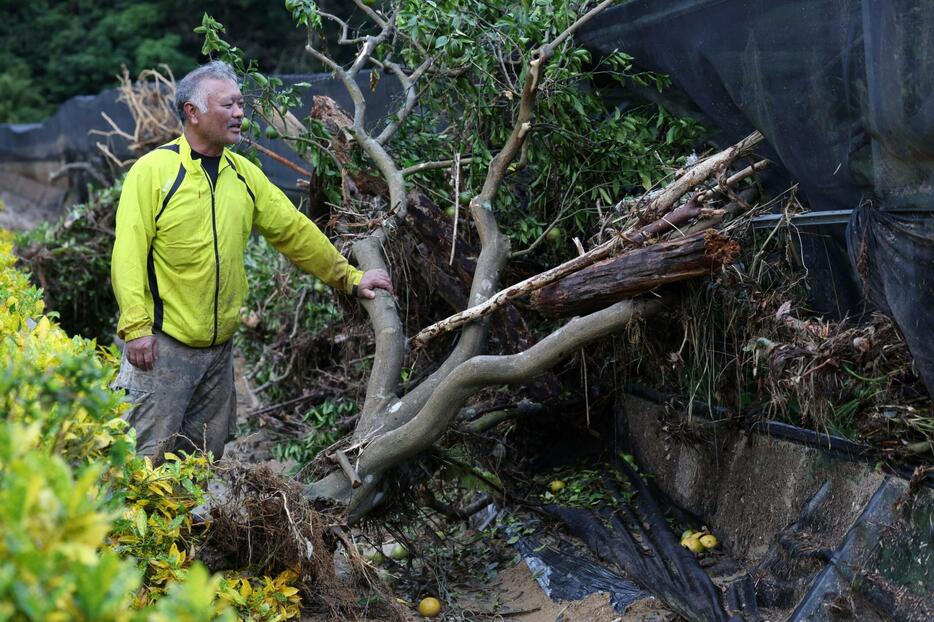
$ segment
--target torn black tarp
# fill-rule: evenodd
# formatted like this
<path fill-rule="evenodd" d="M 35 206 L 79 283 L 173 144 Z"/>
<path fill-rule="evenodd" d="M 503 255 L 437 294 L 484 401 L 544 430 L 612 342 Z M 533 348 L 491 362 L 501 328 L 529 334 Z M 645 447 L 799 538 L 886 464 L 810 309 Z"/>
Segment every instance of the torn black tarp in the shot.
<path fill-rule="evenodd" d="M 618 49 L 633 55 L 637 67 L 669 74 L 675 87 L 660 94 L 640 93 L 700 118 L 726 145 L 756 129 L 762 132 L 791 181 L 797 182 L 812 211 L 847 210 L 872 203 L 863 209 L 879 212 L 926 211 L 929 224 L 934 203 L 934 10 L 934 3 L 917 0 L 675 0 L 664 2 L 637 0 L 612 8 L 580 32 L 577 40 L 601 56 Z M 925 251 L 908 253 L 897 260 L 912 263 L 899 269 L 890 250 L 915 246 L 920 240 L 889 221 L 884 231 L 889 249 L 880 244 L 870 245 L 864 257 L 886 284 L 884 297 L 873 297 L 873 302 L 889 309 L 904 334 L 930 391 L 934 342 L 930 336 L 934 289 L 924 277 L 934 270 L 929 233 L 920 242 Z M 860 312 L 861 288 L 847 257 L 843 228 L 825 226 L 801 230 L 804 262 L 809 274 L 813 304 L 818 311 L 839 317 Z M 873 228 L 881 218 L 860 219 Z M 891 302 L 897 287 L 898 304 Z"/>
<path fill-rule="evenodd" d="M 540 542 L 535 535 L 519 537 L 514 545 L 521 555 L 538 583 L 550 598 L 557 601 L 567 601 L 582 600 L 592 593 L 603 592 L 608 593 L 612 605 L 617 612 L 622 613 L 634 602 L 650 596 L 633 583 L 617 573 L 586 558 L 573 551 L 568 551 Z"/>
<path fill-rule="evenodd" d="M 615 563 L 644 589 L 656 596 L 667 606 L 687 620 L 700 622 L 751 621 L 760 619 L 751 578 L 745 574 L 727 586 L 725 597 L 692 555 L 671 531 L 662 512 L 641 477 L 628 465 L 620 461 L 619 466 L 626 474 L 636 492 L 632 503 L 624 502 L 614 511 L 606 510 L 598 511 L 552 506 L 546 508 L 550 513 L 564 522 L 573 533 L 587 543 L 590 548 Z M 725 598 L 726 606 L 720 601 Z"/>
<path fill-rule="evenodd" d="M 826 567 L 818 574 L 788 622 L 829 621 L 848 617 L 863 620 L 894 620 L 899 621 L 930 620 L 934 614 L 934 552 L 930 549 L 934 538 L 934 493 L 923 488 L 912 491 L 901 482 L 888 478 L 879 487 L 859 518 L 849 531 L 839 549 L 833 552 Z"/>

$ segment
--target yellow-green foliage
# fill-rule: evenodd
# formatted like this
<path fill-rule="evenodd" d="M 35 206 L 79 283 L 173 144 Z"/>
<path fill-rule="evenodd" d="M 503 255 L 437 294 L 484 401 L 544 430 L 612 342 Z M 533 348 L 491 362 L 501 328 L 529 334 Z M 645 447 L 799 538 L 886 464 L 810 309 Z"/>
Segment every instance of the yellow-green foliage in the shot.
<path fill-rule="evenodd" d="M 13 265 L 10 235 L 0 231 L 0 497 L 0 620 L 86 620 L 90 621 L 229 620 L 235 617 L 225 600 L 217 597 L 223 578 L 210 576 L 204 569 L 177 552 L 190 536 L 190 509 L 202 500 L 201 484 L 208 478 L 208 461 L 202 456 L 178 457 L 157 468 L 135 455 L 134 436 L 120 417 L 126 407 L 121 396 L 107 387 L 115 371 L 113 352 L 95 353 L 95 343 L 79 337 L 70 338 L 43 313 L 42 296 Z M 180 555 L 172 573 L 160 572 L 160 563 Z"/>
<path fill-rule="evenodd" d="M 44 312 L 41 294 L 14 265 L 10 234 L 0 232 L 0 500 L 0 620 L 166 622 L 216 620 L 282 620 L 298 616 L 299 598 L 292 573 L 269 579 L 212 576 L 190 556 L 198 541 L 192 534 L 191 509 L 204 501 L 203 488 L 210 474 L 209 460 L 202 455 L 173 456 L 155 469 L 147 458 L 136 457 L 134 434 L 120 417 L 127 407 L 121 395 L 108 389 L 117 364 L 116 350 L 97 350 L 94 342 L 80 337 L 69 338 Z"/>
<path fill-rule="evenodd" d="M 274 579 L 265 576 L 261 580 L 255 577 L 240 577 L 230 574 L 221 585 L 220 598 L 234 607 L 242 619 L 258 622 L 277 622 L 297 618 L 300 613 L 301 600 L 297 588 L 292 585 L 297 577 L 295 572 L 287 569 Z"/>

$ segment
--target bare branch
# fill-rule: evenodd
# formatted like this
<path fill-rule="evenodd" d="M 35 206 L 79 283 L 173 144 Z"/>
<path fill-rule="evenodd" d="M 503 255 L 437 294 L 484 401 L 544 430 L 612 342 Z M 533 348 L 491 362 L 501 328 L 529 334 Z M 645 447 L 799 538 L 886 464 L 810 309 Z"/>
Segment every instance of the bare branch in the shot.
<path fill-rule="evenodd" d="M 309 42 L 306 46 L 306 50 L 316 59 L 323 64 L 340 77 L 344 72 L 343 68 L 328 56 L 319 51 Z"/>
<path fill-rule="evenodd" d="M 395 391 L 404 360 L 404 331 L 391 294 L 378 290 L 375 299 L 362 301 L 363 306 L 369 315 L 375 336 L 374 362 L 370 373 L 365 400 L 355 434 L 359 438 L 366 437 L 376 426 L 377 418 L 390 402 L 396 401 Z M 354 244 L 354 253 L 361 267 L 367 270 L 377 268 L 386 269 L 378 239 L 370 235 Z"/>
<path fill-rule="evenodd" d="M 425 59 L 420 66 L 415 69 L 411 75 L 407 75 L 401 66 L 396 63 L 378 63 L 382 66 L 392 71 L 396 75 L 403 87 L 405 98 L 402 108 L 397 112 L 393 121 L 388 124 L 375 140 L 381 145 L 385 144 L 395 133 L 413 109 L 417 98 L 415 86 L 417 82 L 424 73 L 438 57 L 437 55 Z"/>
<path fill-rule="evenodd" d="M 727 178 L 724 184 L 729 187 L 734 185 L 741 180 L 754 174 L 755 173 L 764 169 L 771 165 L 771 161 L 767 159 L 763 159 L 756 162 Z M 698 200 L 703 203 L 707 201 L 722 190 L 718 188 L 713 188 L 699 195 Z"/>
<path fill-rule="evenodd" d="M 429 492 L 426 498 L 428 506 L 444 515 L 450 519 L 461 520 L 468 518 L 490 505 L 493 500 L 491 495 L 487 493 L 481 494 L 476 500 L 461 508 L 455 508 L 441 501 L 433 494 Z"/>
<path fill-rule="evenodd" d="M 269 157 L 296 172 L 308 178 L 312 177 L 313 173 L 294 163 L 279 154 L 248 138 L 244 138 L 244 142 L 254 148 L 261 153 Z"/>
<path fill-rule="evenodd" d="M 577 20 L 547 46 L 553 50 L 559 46 L 575 32 L 599 13 L 617 0 L 605 0 L 596 6 L 587 13 Z"/>
<path fill-rule="evenodd" d="M 353 0 L 355 5 L 360 9 L 373 21 L 382 29 L 386 29 L 389 24 L 374 10 L 363 2 L 363 0 Z"/>
<path fill-rule="evenodd" d="M 404 168 L 401 172 L 403 176 L 406 176 L 428 170 L 432 170 L 452 167 L 454 164 L 454 159 L 446 160 L 420 163 L 409 167 Z M 469 163 L 474 159 L 471 157 L 464 157 L 460 159 L 460 164 L 467 164 Z"/>
<path fill-rule="evenodd" d="M 423 347 L 431 340 L 440 335 L 481 318 L 514 299 L 528 294 L 613 254 L 622 246 L 622 239 L 615 238 L 591 250 L 560 265 L 501 290 L 481 303 L 434 324 L 420 331 L 412 340 L 412 347 L 417 348 Z"/>
<path fill-rule="evenodd" d="M 386 40 L 392 29 L 392 22 L 384 22 L 382 29 L 378 35 L 366 37 L 365 42 L 348 72 L 349 76 L 353 78 L 359 71 L 371 58 L 374 51 L 379 44 Z"/>
<path fill-rule="evenodd" d="M 319 10 L 318 15 L 334 22 L 341 26 L 341 33 L 338 44 L 343 45 L 355 45 L 365 41 L 366 37 L 349 38 L 349 25 L 343 20 L 334 15 Z"/>
<path fill-rule="evenodd" d="M 335 62 L 309 44 L 305 47 L 307 51 L 330 67 L 346 89 L 354 105 L 353 122 L 351 130 L 357 143 L 374 162 L 388 185 L 390 197 L 390 214 L 400 218 L 404 216 L 407 206 L 404 179 L 393 159 L 383 147 L 371 137 L 365 128 L 366 102 L 364 95 L 354 76 L 346 71 Z M 375 38 L 371 38 L 363 48 L 369 48 Z M 385 30 L 382 34 L 389 33 Z"/>
<path fill-rule="evenodd" d="M 738 143 L 696 164 L 674 182 L 670 184 L 658 195 L 654 197 L 651 204 L 645 213 L 654 219 L 660 213 L 668 211 L 684 194 L 712 175 L 725 170 L 728 165 L 738 157 L 747 153 L 764 140 L 764 136 L 759 131 L 755 131 Z"/>
<path fill-rule="evenodd" d="M 615 1 L 605 0 L 579 18 L 553 41 L 544 45 L 533 52 L 522 94 L 513 131 L 503 147 L 491 162 L 488 174 L 480 194 L 472 203 L 472 213 L 482 240 L 484 235 L 483 230 L 490 226 L 495 227 L 495 222 L 492 218 L 492 209 L 491 202 L 501 184 L 508 167 L 522 147 L 526 136 L 531 128 L 531 113 L 537 97 L 540 75 L 544 66 L 553 55 L 556 48 L 588 21 Z"/>

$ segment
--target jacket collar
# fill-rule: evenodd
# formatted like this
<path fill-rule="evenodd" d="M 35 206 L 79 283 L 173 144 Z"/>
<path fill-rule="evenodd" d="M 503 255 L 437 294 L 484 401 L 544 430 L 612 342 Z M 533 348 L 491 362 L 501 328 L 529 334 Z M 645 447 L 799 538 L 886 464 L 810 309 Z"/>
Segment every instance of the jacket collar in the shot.
<path fill-rule="evenodd" d="M 192 149 L 183 133 L 175 142 L 179 147 L 179 153 L 182 164 L 188 173 L 203 174 L 202 166 L 191 158 Z M 224 146 L 221 156 L 218 172 L 229 166 L 229 160 L 231 156 L 230 150 Z"/>

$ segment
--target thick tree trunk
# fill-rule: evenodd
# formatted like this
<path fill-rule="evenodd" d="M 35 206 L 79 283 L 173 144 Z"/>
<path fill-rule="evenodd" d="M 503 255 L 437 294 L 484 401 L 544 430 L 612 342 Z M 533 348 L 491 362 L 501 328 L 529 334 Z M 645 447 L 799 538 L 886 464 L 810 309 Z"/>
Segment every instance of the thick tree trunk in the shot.
<path fill-rule="evenodd" d="M 585 268 L 533 293 L 531 306 L 548 317 L 563 317 L 591 312 L 627 298 L 633 297 L 662 285 L 709 274 L 713 271 L 734 261 L 739 251 L 739 244 L 712 230 L 636 249 Z"/>

